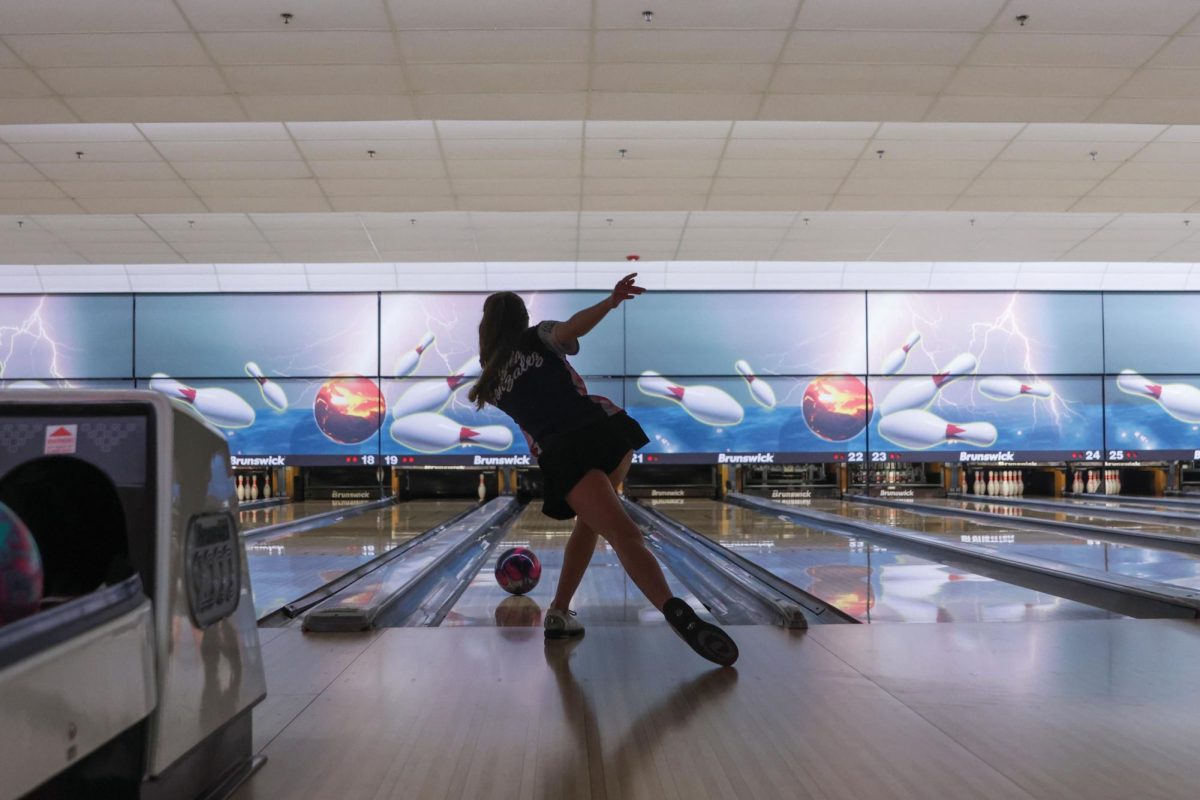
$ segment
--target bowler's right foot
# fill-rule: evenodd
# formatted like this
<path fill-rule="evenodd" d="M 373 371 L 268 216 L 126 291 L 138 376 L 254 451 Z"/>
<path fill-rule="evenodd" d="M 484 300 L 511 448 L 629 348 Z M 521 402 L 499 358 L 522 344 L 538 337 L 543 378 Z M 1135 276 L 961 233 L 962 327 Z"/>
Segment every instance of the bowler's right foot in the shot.
<path fill-rule="evenodd" d="M 717 626 L 702 620 L 686 602 L 678 598 L 672 598 L 664 605 L 663 612 L 668 622 L 675 631 L 696 653 L 709 660 L 722 666 L 730 666 L 736 662 L 739 654 L 736 644 L 730 636 Z"/>
<path fill-rule="evenodd" d="M 584 632 L 584 627 L 577 619 L 574 611 L 563 611 L 555 608 L 551 608 L 545 613 L 544 620 L 545 639 L 562 639 L 582 636 Z"/>

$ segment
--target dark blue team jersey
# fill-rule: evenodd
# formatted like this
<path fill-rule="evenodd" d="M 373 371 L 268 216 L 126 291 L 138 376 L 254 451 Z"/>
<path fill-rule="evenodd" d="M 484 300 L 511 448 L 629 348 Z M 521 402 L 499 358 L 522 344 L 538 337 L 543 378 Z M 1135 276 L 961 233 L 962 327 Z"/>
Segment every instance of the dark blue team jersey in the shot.
<path fill-rule="evenodd" d="M 558 437 L 594 421 L 621 412 L 620 407 L 603 397 L 588 394 L 585 383 L 567 361 L 567 356 L 577 354 L 579 350 L 578 340 L 566 349 L 554 338 L 553 329 L 557 322 L 543 321 L 523 333 L 509 360 L 502 370 L 495 394 L 489 401 L 510 416 L 524 432 L 535 455 L 553 446 Z"/>

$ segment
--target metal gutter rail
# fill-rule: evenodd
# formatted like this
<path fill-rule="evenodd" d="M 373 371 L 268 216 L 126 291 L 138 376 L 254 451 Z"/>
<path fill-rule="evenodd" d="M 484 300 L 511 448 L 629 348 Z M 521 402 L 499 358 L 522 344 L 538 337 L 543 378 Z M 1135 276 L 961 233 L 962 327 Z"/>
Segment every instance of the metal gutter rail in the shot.
<path fill-rule="evenodd" d="M 699 548 L 684 531 L 685 527 L 662 514 L 624 498 L 626 509 L 643 530 L 651 544 L 671 570 L 722 624 L 770 624 L 793 629 L 807 629 L 809 615 L 802 606 L 761 581 L 732 561 L 708 550 Z"/>
<path fill-rule="evenodd" d="M 726 497 L 728 502 L 846 536 L 866 540 L 1009 583 L 1101 608 L 1117 614 L 1141 618 L 1200 618 L 1200 592 L 1127 576 L 1116 578 L 1107 573 L 1082 567 L 1068 567 L 1057 562 L 1028 556 L 1008 556 L 986 546 L 961 544 L 909 530 L 848 519 L 839 515 L 794 507 L 734 492 Z"/>
<path fill-rule="evenodd" d="M 303 627 L 307 631 L 349 632 L 367 630 L 376 626 L 378 620 L 397 604 L 419 599 L 435 588 L 431 583 L 441 576 L 446 565 L 473 548 L 491 549 L 493 537 L 500 536 L 522 507 L 513 497 L 498 497 L 395 557 L 382 569 L 376 570 L 349 585 L 308 612 L 304 617 Z"/>
<path fill-rule="evenodd" d="M 398 502 L 397 497 L 388 497 L 379 500 L 320 513 L 304 517 L 300 519 L 257 528 L 251 531 L 242 533 L 242 538 L 247 541 L 266 542 L 289 535 L 337 523 L 345 519 L 371 511 L 387 507 Z"/>

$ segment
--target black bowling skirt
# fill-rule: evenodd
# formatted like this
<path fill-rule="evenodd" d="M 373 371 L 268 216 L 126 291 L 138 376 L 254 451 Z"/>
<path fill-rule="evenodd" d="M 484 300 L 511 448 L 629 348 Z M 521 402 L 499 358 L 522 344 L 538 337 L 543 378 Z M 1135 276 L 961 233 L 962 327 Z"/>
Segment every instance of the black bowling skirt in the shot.
<path fill-rule="evenodd" d="M 541 453 L 538 462 L 543 476 L 544 488 L 543 513 L 554 519 L 566 520 L 575 517 L 576 513 L 567 501 L 567 495 L 589 471 L 598 470 L 607 475 L 616 469 L 631 450 L 637 450 L 649 443 L 649 439 L 638 422 L 623 411 L 587 424 L 580 428 L 563 434 Z"/>

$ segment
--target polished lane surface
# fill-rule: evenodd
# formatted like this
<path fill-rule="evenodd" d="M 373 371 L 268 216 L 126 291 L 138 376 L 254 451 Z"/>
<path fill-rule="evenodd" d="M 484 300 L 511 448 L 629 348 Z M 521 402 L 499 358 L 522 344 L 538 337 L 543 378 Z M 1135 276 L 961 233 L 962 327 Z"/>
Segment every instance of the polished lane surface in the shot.
<path fill-rule="evenodd" d="M 292 502 L 261 508 L 239 510 L 239 525 L 243 532 L 266 526 L 297 521 L 305 517 L 332 511 L 337 507 L 329 500 Z"/>
<path fill-rule="evenodd" d="M 1200 589 L 1200 558 L 1191 555 L 1167 550 L 1110 543 L 1064 533 L 1060 534 L 1020 527 L 1019 518 L 989 522 L 961 517 L 949 517 L 897 508 L 831 500 L 814 502 L 814 507 L 854 519 L 912 530 L 966 544 L 982 544 L 1002 555 L 1027 556 L 1050 560 L 1066 566 L 1075 565 L 1118 575 L 1135 577 L 1160 583 Z"/>
<path fill-rule="evenodd" d="M 543 614 L 553 598 L 562 564 L 563 551 L 574 522 L 556 520 L 542 514 L 540 501 L 528 505 L 442 622 L 442 626 L 493 626 L 510 627 L 541 626 Z M 665 620 L 628 577 L 618 560 L 615 551 L 601 538 L 571 606 L 585 626 L 662 624 Z M 500 588 L 494 576 L 496 560 L 503 551 L 516 546 L 530 547 L 542 563 L 541 577 L 537 586 L 525 596 L 514 596 Z M 712 619 L 663 564 L 665 573 L 675 593 L 686 600 L 707 619 Z"/>
<path fill-rule="evenodd" d="M 262 616 L 333 580 L 474 505 L 469 500 L 429 500 L 401 503 L 355 515 L 339 522 L 261 543 L 247 542 L 246 546 L 257 615 Z"/>
<path fill-rule="evenodd" d="M 864 622 L 943 622 L 1022 621 L 1108 618 L 1114 615 L 1093 607 L 1002 582 L 849 537 L 829 533 L 752 510 L 710 500 L 687 500 L 682 503 L 658 507 L 672 518 L 732 550 L 770 572 Z"/>
<path fill-rule="evenodd" d="M 1146 512 L 1175 514 L 1175 515 L 1195 513 L 1200 514 L 1200 502 L 1160 502 L 1145 502 L 1153 499 L 1148 497 L 1136 502 L 1126 502 L 1118 495 L 1103 499 L 1096 498 L 1064 497 L 1055 498 L 1041 497 L 1028 498 L 1042 502 L 1055 502 L 1074 509 L 1094 509 L 1098 514 L 1107 508 L 1128 512 Z M 1200 515 L 1196 523 L 1200 526 Z"/>
<path fill-rule="evenodd" d="M 1143 521 L 1103 515 L 1102 507 L 1094 509 L 1084 505 L 1072 505 L 1064 503 L 1061 511 L 1057 511 L 975 499 L 952 500 L 940 498 L 920 498 L 923 504 L 944 506 L 950 508 L 961 507 L 974 510 L 985 511 L 1010 517 L 1099 526 L 1123 531 L 1159 534 L 1196 538 L 1200 538 L 1200 515 L 1195 524 L 1176 522 Z M 1122 510 L 1142 510 L 1143 507 L 1121 506 Z M 1039 498 L 1039 502 L 1059 502 L 1056 500 Z"/>

